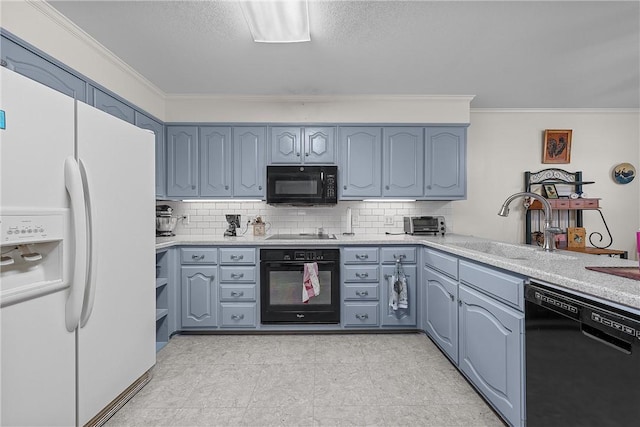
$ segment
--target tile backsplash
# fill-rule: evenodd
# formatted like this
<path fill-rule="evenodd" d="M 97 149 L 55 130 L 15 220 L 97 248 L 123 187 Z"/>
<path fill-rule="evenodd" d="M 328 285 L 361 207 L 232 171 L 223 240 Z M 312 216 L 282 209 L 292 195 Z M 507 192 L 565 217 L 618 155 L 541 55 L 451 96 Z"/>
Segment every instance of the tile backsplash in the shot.
<path fill-rule="evenodd" d="M 266 234 L 315 233 L 321 226 L 326 234 L 340 234 L 347 231 L 347 207 L 352 209 L 352 230 L 356 235 L 394 233 L 403 233 L 403 216 L 440 215 L 446 217 L 448 232 L 454 230 L 451 221 L 451 202 L 443 201 L 393 202 L 361 201 L 343 201 L 332 207 L 275 207 L 259 201 L 230 202 L 226 201 L 201 201 L 193 202 L 157 201 L 157 205 L 165 204 L 174 208 L 174 215 L 189 217 L 178 221 L 175 232 L 177 234 L 213 235 L 222 236 L 227 227 L 225 214 L 241 214 L 241 226 L 237 234 L 253 234 L 253 228 L 247 223 L 259 216 L 268 224 Z M 394 224 L 385 224 L 385 220 Z"/>

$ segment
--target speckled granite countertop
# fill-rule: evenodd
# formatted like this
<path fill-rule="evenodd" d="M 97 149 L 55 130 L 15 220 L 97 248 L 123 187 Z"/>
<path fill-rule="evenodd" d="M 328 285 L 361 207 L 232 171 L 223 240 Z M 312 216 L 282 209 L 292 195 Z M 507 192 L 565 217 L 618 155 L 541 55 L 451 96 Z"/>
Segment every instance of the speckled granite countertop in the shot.
<path fill-rule="evenodd" d="M 260 237 L 249 235 L 237 237 L 199 236 L 182 235 L 156 239 L 156 250 L 179 245 L 249 246 L 328 247 L 363 245 L 371 245 L 416 244 L 441 250 L 458 256 L 517 273 L 535 280 L 553 284 L 620 304 L 640 314 L 640 281 L 588 270 L 585 266 L 639 266 L 636 261 L 565 251 L 546 253 L 537 247 L 504 243 L 463 235 L 449 234 L 445 236 L 376 235 L 360 236 L 345 236 L 337 235 L 335 240 L 320 239 L 304 240 L 268 240 L 268 236 Z"/>

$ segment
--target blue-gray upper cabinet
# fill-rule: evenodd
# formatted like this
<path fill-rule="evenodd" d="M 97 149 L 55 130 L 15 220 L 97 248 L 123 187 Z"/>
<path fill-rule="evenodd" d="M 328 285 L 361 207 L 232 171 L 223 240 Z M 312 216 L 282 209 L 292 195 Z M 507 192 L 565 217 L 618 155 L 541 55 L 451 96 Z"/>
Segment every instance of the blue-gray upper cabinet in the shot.
<path fill-rule="evenodd" d="M 356 199 L 364 197 L 378 197 L 382 195 L 381 188 L 382 127 L 340 127 L 339 132 L 340 158 L 340 168 L 339 179 L 340 197 Z"/>
<path fill-rule="evenodd" d="M 424 192 L 424 179 L 423 175 L 424 163 L 424 127 L 384 127 L 383 132 L 383 185 L 382 192 L 383 196 L 402 197 L 421 197 Z"/>
<path fill-rule="evenodd" d="M 135 114 L 135 125 L 141 128 L 153 131 L 154 132 L 155 138 L 155 172 L 156 194 L 157 197 L 164 197 L 166 194 L 166 172 L 164 135 L 164 126 L 160 123 L 136 111 Z"/>
<path fill-rule="evenodd" d="M 193 197 L 199 195 L 198 156 L 198 128 L 195 126 L 167 126 L 167 196 L 172 197 Z"/>
<path fill-rule="evenodd" d="M 426 127 L 425 170 L 425 198 L 430 199 L 452 200 L 466 198 L 466 127 Z"/>
<path fill-rule="evenodd" d="M 266 160 L 266 127 L 233 127 L 233 134 L 234 165 L 233 174 L 233 195 L 236 197 L 256 197 L 265 198 Z"/>
<path fill-rule="evenodd" d="M 523 425 L 522 406 L 523 396 L 522 387 L 524 315 L 480 293 L 465 285 L 461 284 L 459 288 L 459 368 L 468 376 L 470 380 L 506 419 L 512 425 Z"/>
<path fill-rule="evenodd" d="M 271 127 L 270 138 L 270 144 L 269 151 L 270 155 L 269 164 L 334 164 L 336 150 L 335 131 L 335 127 L 283 127 L 277 126 Z"/>
<path fill-rule="evenodd" d="M 0 39 L 0 57 L 4 66 L 18 73 L 78 100 L 85 102 L 87 99 L 87 86 L 84 80 L 57 66 L 51 62 L 7 38 L 3 36 Z"/>
<path fill-rule="evenodd" d="M 232 132 L 231 127 L 202 127 L 199 129 L 200 157 L 200 195 L 214 197 L 230 197 L 232 194 L 232 146 L 231 136 Z"/>
<path fill-rule="evenodd" d="M 135 110 L 131 107 L 110 95 L 96 88 L 91 87 L 90 104 L 99 109 L 109 114 L 127 122 L 134 124 L 135 122 Z"/>

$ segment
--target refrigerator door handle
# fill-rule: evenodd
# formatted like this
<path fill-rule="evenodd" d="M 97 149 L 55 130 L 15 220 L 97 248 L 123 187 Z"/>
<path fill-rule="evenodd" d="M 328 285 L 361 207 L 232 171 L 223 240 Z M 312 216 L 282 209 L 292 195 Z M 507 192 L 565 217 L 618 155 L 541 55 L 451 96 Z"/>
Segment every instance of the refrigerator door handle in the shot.
<path fill-rule="evenodd" d="M 86 279 L 87 265 L 87 229 L 84 194 L 81 175 L 78 164 L 73 156 L 70 156 L 65 159 L 64 171 L 65 179 L 65 186 L 70 198 L 73 223 L 73 241 L 75 263 L 72 276 L 70 279 L 70 291 L 66 302 L 65 311 L 65 321 L 67 330 L 70 332 L 74 331 L 79 325 L 83 302 Z"/>
<path fill-rule="evenodd" d="M 87 209 L 88 219 L 88 249 L 89 255 L 88 270 L 86 288 L 80 322 L 80 326 L 84 327 L 90 318 L 94 305 L 96 289 L 96 281 L 98 266 L 96 230 L 95 231 L 96 217 L 95 204 L 91 198 L 91 187 L 85 166 L 81 158 L 79 162 L 80 171 L 83 183 L 85 200 Z"/>

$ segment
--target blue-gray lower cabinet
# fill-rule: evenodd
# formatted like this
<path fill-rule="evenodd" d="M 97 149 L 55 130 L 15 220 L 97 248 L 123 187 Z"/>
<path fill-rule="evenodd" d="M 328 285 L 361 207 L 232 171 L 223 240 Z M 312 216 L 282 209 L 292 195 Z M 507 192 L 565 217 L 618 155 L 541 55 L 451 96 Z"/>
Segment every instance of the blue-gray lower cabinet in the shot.
<path fill-rule="evenodd" d="M 265 187 L 266 171 L 266 127 L 257 127 L 233 127 L 233 134 L 234 165 L 233 174 L 233 193 L 234 197 L 258 197 L 262 199 L 266 197 Z"/>
<path fill-rule="evenodd" d="M 194 197 L 199 195 L 198 155 L 198 127 L 194 126 L 167 126 L 167 196 L 172 197 Z"/>
<path fill-rule="evenodd" d="M 339 184 L 339 197 L 356 199 L 366 197 L 378 197 L 382 195 L 381 189 L 382 141 L 382 127 L 340 127 L 339 132 L 340 162 Z"/>
<path fill-rule="evenodd" d="M 382 195 L 394 197 L 421 197 L 424 192 L 424 179 L 423 175 L 424 165 L 424 127 L 384 127 L 383 132 L 383 182 Z"/>
<path fill-rule="evenodd" d="M 153 132 L 155 136 L 155 173 L 156 197 L 164 197 L 166 194 L 166 166 L 165 161 L 164 126 L 158 122 L 135 110 L 135 125 L 141 128 L 149 130 Z"/>
<path fill-rule="evenodd" d="M 183 329 L 196 328 L 209 328 L 217 326 L 217 267 L 213 266 L 183 266 L 181 269 L 181 324 Z"/>
<path fill-rule="evenodd" d="M 86 102 L 87 98 L 87 83 L 82 79 L 59 67 L 53 63 L 20 45 L 4 36 L 0 37 L 0 56 L 4 66 L 9 69 L 80 101 Z"/>
<path fill-rule="evenodd" d="M 466 198 L 466 127 L 426 127 L 425 154 L 425 171 L 424 194 L 427 199 L 453 200 Z"/>
<path fill-rule="evenodd" d="M 458 282 L 426 266 L 423 271 L 423 281 L 424 285 L 423 290 L 425 303 L 423 307 L 424 325 L 424 330 L 436 343 L 454 363 L 458 363 Z"/>
<path fill-rule="evenodd" d="M 459 368 L 510 424 L 518 426 L 523 424 L 523 348 L 524 314 L 513 309 L 461 283 L 459 290 Z"/>

